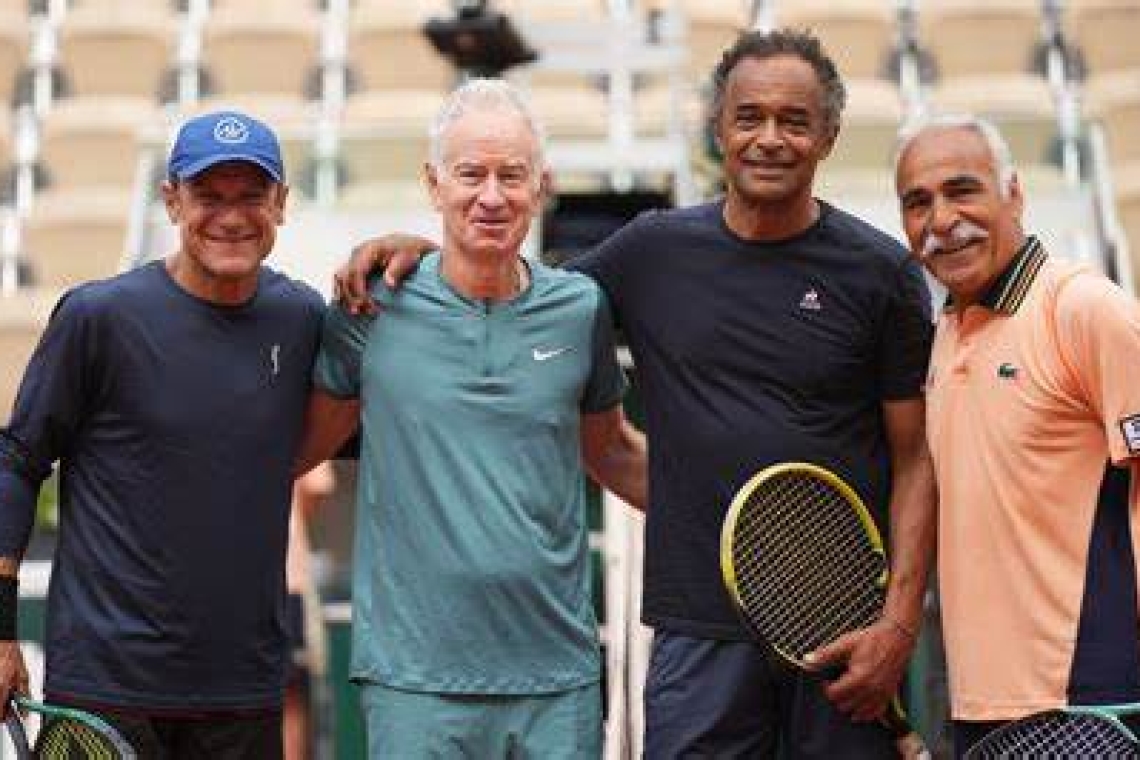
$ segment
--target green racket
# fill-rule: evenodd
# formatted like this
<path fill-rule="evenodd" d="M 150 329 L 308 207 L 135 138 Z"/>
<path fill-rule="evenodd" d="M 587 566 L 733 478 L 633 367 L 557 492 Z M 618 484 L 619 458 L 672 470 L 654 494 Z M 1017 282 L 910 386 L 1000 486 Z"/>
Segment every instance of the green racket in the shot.
<path fill-rule="evenodd" d="M 966 760 L 996 760 L 1008 758 L 1046 757 L 1051 758 L 1140 758 L 1140 743 L 1134 732 L 1119 719 L 1124 716 L 1140 714 L 1140 704 L 1094 706 L 1071 706 L 1034 714 L 1007 724 L 989 733 L 973 746 L 965 755 Z"/>
<path fill-rule="evenodd" d="M 137 756 L 134 750 L 118 731 L 101 718 L 81 710 L 44 704 L 20 696 L 9 701 L 5 724 L 19 760 L 134 760 Z M 40 716 L 41 724 L 34 746 L 29 745 L 28 734 L 23 717 L 27 712 Z"/>
<path fill-rule="evenodd" d="M 721 569 L 725 585 L 747 627 L 787 662 L 809 671 L 804 656 L 854 630 L 867 627 L 881 618 L 888 576 L 888 562 L 881 537 L 866 507 L 852 488 L 833 472 L 809 463 L 787 463 L 768 467 L 751 478 L 737 493 L 724 520 L 721 544 Z M 909 757 L 925 751 L 896 697 L 882 722 Z"/>

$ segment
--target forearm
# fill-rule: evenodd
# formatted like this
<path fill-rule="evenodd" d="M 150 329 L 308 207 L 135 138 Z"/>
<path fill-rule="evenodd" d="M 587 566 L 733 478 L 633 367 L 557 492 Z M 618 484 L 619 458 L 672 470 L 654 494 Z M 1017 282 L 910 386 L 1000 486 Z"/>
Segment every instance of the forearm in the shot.
<path fill-rule="evenodd" d="M 628 422 L 623 422 L 615 435 L 595 453 L 587 453 L 586 466 L 591 476 L 601 485 L 616 494 L 632 506 L 642 511 L 646 509 L 648 501 L 648 481 L 647 448 L 645 436 Z"/>
<path fill-rule="evenodd" d="M 338 399 L 321 391 L 313 391 L 306 414 L 304 431 L 294 467 L 294 477 L 299 477 L 334 455 L 357 428 L 360 420 L 360 402 L 355 399 Z"/>
<path fill-rule="evenodd" d="M 916 635 L 921 625 L 923 599 L 936 550 L 936 524 L 937 492 L 932 464 L 926 445 L 922 443 L 907 454 L 893 458 L 893 487 L 890 505 L 891 537 L 890 549 L 891 571 L 884 612 L 884 616 L 910 633 Z"/>

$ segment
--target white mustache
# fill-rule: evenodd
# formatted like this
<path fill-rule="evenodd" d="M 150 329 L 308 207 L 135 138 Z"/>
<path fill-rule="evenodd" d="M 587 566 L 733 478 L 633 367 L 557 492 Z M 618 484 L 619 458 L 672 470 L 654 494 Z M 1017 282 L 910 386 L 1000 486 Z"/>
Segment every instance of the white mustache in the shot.
<path fill-rule="evenodd" d="M 985 240 L 989 238 L 989 234 L 987 230 L 967 220 L 963 220 L 956 223 L 945 236 L 934 233 L 930 233 L 923 242 L 921 255 L 924 257 L 938 254 L 949 248 L 953 248 L 969 243 Z"/>

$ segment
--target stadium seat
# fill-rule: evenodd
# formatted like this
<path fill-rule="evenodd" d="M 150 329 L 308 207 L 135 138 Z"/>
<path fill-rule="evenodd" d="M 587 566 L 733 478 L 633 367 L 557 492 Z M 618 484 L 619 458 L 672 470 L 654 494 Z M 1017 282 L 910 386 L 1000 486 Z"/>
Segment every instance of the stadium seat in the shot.
<path fill-rule="evenodd" d="M 69 88 L 68 94 L 76 96 L 101 95 L 129 95 L 154 100 L 157 96 L 161 77 L 171 64 L 175 28 L 172 16 L 158 5 L 137 4 L 124 5 L 120 4 L 103 7 L 98 3 L 78 6 L 67 14 L 59 36 L 59 61 Z"/>
<path fill-rule="evenodd" d="M 1056 111 L 1053 96 L 1046 82 L 1035 76 L 1014 74 L 972 77 L 944 81 L 932 90 L 930 97 L 931 105 L 935 110 L 945 112 L 969 112 L 988 117 L 999 127 L 1009 144 L 1016 163 L 1023 165 L 1052 161 L 1057 133 Z"/>
<path fill-rule="evenodd" d="M 349 40 L 349 63 L 359 92 L 450 90 L 456 81 L 456 75 L 450 63 L 436 52 L 421 30 L 423 23 L 439 11 L 429 4 L 410 2 L 405 8 L 402 2 L 396 8 L 373 5 L 358 5 L 351 16 Z"/>
<path fill-rule="evenodd" d="M 139 153 L 140 132 L 160 118 L 157 105 L 142 98 L 93 97 L 65 99 L 56 102 L 43 120 L 40 157 L 47 169 L 50 183 L 53 188 L 102 186 L 129 187 L 134 183 Z"/>
<path fill-rule="evenodd" d="M 847 79 L 848 99 L 838 139 L 826 164 L 837 169 L 876 167 L 889 170 L 896 135 L 902 119 L 902 104 L 898 90 L 893 84 L 881 79 Z"/>
<path fill-rule="evenodd" d="M 1135 0 L 1070 0 L 1068 12 L 1069 24 L 1075 38 L 1085 57 L 1085 61 L 1090 73 L 1094 75 L 1132 68 L 1140 68 L 1140 47 L 1137 37 L 1140 32 L 1140 3 Z"/>
<path fill-rule="evenodd" d="M 130 190 L 114 190 L 104 187 L 46 191 L 37 195 L 24 226 L 23 248 L 37 273 L 39 285 L 52 288 L 65 288 L 80 282 L 107 277 L 119 270 L 124 254 L 131 197 Z"/>
<path fill-rule="evenodd" d="M 606 12 L 605 0 L 500 0 L 494 4 L 495 10 L 508 14 L 512 20 L 520 24 L 531 22 L 545 23 L 599 21 L 604 19 Z"/>
<path fill-rule="evenodd" d="M 349 100 L 345 109 L 342 128 L 342 154 L 350 179 L 355 185 L 389 186 L 393 183 L 420 181 L 423 164 L 427 157 L 428 126 L 442 105 L 445 95 L 442 90 L 427 89 L 396 92 L 375 92 L 363 93 Z"/>
<path fill-rule="evenodd" d="M 6 9 L 0 9 L 0 96 L 5 106 L 11 101 L 17 76 L 25 62 L 28 45 L 28 33 L 26 18 L 19 13 Z"/>
<path fill-rule="evenodd" d="M 1035 52 L 1040 39 L 1041 17 L 1037 0 L 923 0 L 919 6 L 919 32 L 922 43 L 932 54 L 939 75 L 946 81 L 961 77 L 1019 75 L 1032 71 Z"/>
<path fill-rule="evenodd" d="M 209 79 L 216 88 L 212 95 L 223 96 L 250 94 L 302 97 L 306 83 L 319 63 L 320 15 L 316 9 L 301 10 L 273 5 L 244 4 L 216 10 L 210 14 L 204 29 L 203 62 Z"/>
<path fill-rule="evenodd" d="M 49 315 L 57 295 L 55 291 L 36 290 L 21 290 L 16 295 L 0 298 L 0 424 L 6 424 L 23 373 Z"/>
<path fill-rule="evenodd" d="M 720 59 L 724 51 L 748 25 L 749 21 L 744 4 L 736 0 L 681 0 L 680 5 L 686 21 L 688 54 L 687 76 L 699 89 L 709 86 L 713 69 Z"/>
<path fill-rule="evenodd" d="M 1086 114 L 1100 120 L 1105 129 L 1110 157 L 1113 163 L 1130 160 L 1140 160 L 1140 69 L 1093 77 L 1086 89 Z"/>
<path fill-rule="evenodd" d="M 894 41 L 893 5 L 879 0 L 787 0 L 776 4 L 778 26 L 810 29 L 819 37 L 833 57 L 844 79 L 884 77 Z"/>
<path fill-rule="evenodd" d="M 1114 169 L 1116 184 L 1117 209 L 1120 221 L 1129 246 L 1134 277 L 1140 278 L 1140 162 L 1131 162 Z"/>

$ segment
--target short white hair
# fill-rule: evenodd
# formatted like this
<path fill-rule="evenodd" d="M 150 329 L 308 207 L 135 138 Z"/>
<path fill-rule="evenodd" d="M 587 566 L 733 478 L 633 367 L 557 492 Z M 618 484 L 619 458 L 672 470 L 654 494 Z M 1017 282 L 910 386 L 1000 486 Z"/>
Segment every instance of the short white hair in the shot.
<path fill-rule="evenodd" d="M 536 144 L 536 165 L 541 169 L 545 167 L 544 149 L 545 133 L 526 99 L 518 89 L 503 79 L 472 78 L 451 92 L 429 127 L 429 162 L 438 168 L 442 166 L 447 131 L 460 118 L 469 111 L 493 112 L 497 111 L 512 112 L 520 117 L 534 136 Z"/>
<path fill-rule="evenodd" d="M 1003 198 L 1008 198 L 1016 171 L 1009 146 L 1001 133 L 993 123 L 977 115 L 962 113 L 925 115 L 907 122 L 900 128 L 895 145 L 893 165 L 897 177 L 900 162 L 905 152 L 917 138 L 926 132 L 959 129 L 968 129 L 977 132 L 986 144 L 993 159 L 1000 192 Z"/>

